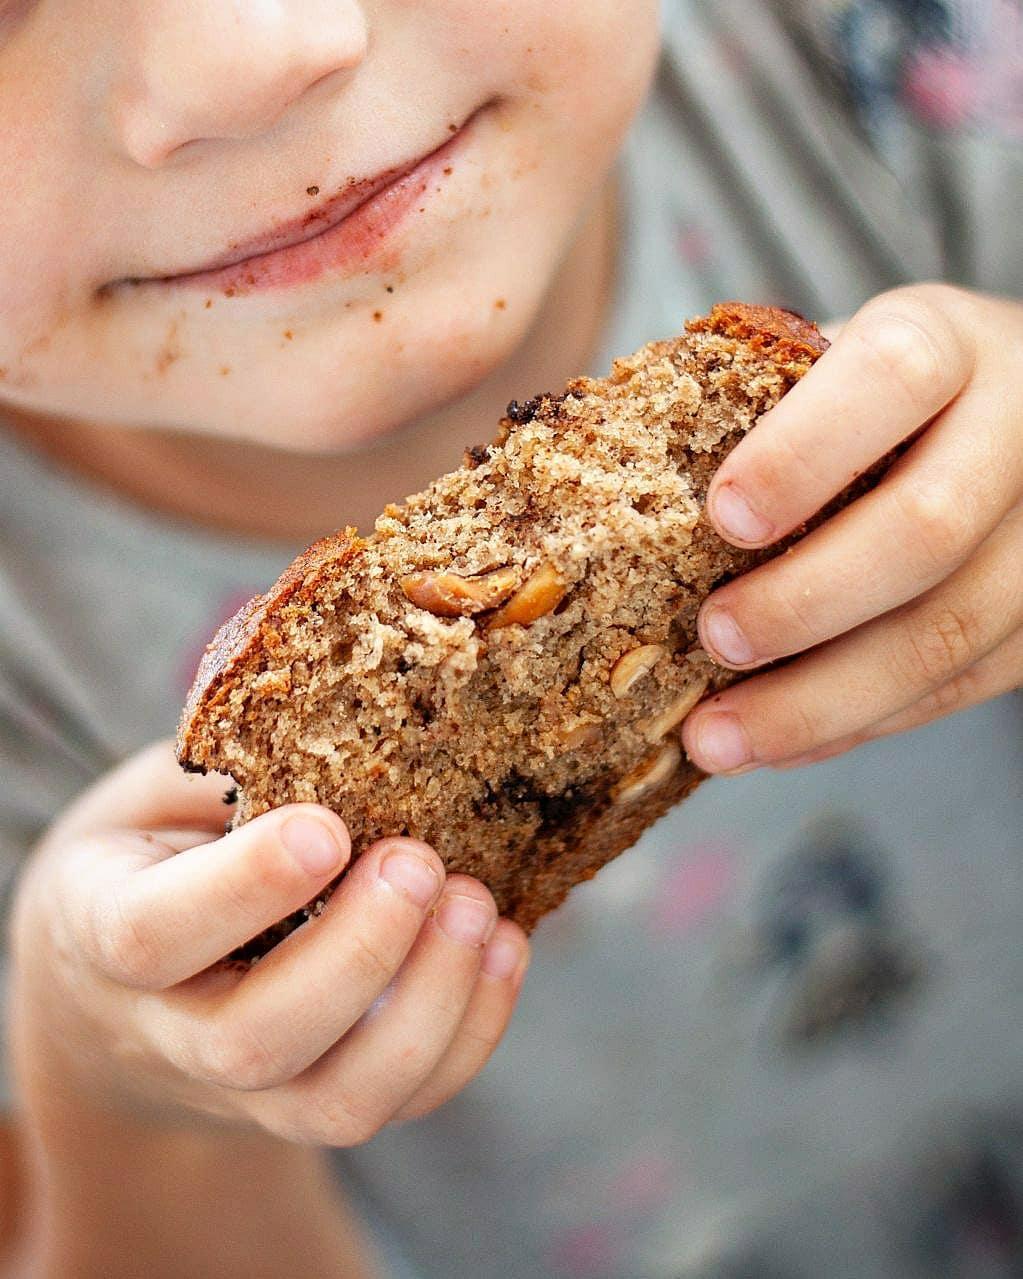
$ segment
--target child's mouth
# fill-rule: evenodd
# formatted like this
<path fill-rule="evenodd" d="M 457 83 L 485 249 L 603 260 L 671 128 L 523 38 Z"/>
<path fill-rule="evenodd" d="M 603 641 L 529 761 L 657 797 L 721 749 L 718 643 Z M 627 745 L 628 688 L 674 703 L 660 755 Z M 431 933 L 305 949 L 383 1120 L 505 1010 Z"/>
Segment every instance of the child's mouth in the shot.
<path fill-rule="evenodd" d="M 459 128 L 451 126 L 452 136 L 427 155 L 364 180 L 351 180 L 315 211 L 248 242 L 235 243 L 217 262 L 193 271 L 170 276 L 124 281 L 132 284 L 153 283 L 168 286 L 214 290 L 231 297 L 258 291 L 281 289 L 313 281 L 328 272 L 341 272 L 370 263 L 413 210 L 424 211 L 426 201 L 438 192 L 451 173 L 454 156 L 480 111 L 476 112 Z"/>

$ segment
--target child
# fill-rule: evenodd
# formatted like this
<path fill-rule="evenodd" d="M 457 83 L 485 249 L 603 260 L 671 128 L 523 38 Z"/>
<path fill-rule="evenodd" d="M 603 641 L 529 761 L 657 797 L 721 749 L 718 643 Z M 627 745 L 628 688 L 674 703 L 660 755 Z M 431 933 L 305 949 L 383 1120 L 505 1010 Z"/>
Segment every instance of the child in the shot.
<path fill-rule="evenodd" d="M 0 851 L 20 872 L 13 915 L 9 1030 L 17 1106 L 5 1130 L 18 1274 L 50 1276 L 380 1276 L 635 1275 L 906 1272 L 959 1273 L 955 1228 L 920 1242 L 934 1212 L 901 1135 L 915 1123 L 924 1167 L 940 1106 L 954 1096 L 971 1141 L 970 1104 L 1007 1103 L 1020 1084 L 1018 916 L 1019 708 L 1001 695 L 1023 681 L 1023 292 L 1021 136 L 1018 7 L 806 0 L 669 5 L 658 88 L 617 178 L 608 175 L 655 66 L 655 3 L 303 0 L 272 6 L 110 0 L 54 8 L 35 0 L 0 11 L 0 407 L 4 485 Z M 455 463 L 506 403 L 659 335 L 724 294 L 850 317 L 829 354 L 721 469 L 710 499 L 716 527 L 738 545 L 764 545 L 799 524 L 880 454 L 917 436 L 884 483 L 789 554 L 715 593 L 700 618 L 704 646 L 735 668 L 795 657 L 690 716 L 685 746 L 708 772 L 736 774 L 844 757 L 826 769 L 713 783 L 541 927 L 521 1008 L 490 1069 L 469 1086 L 508 1028 L 528 963 L 528 944 L 477 881 L 450 876 L 428 846 L 393 838 L 365 851 L 324 914 L 245 976 L 210 965 L 331 881 L 350 855 L 344 818 L 307 804 L 273 812 L 224 837 L 224 780 L 181 776 L 167 741 L 199 651 L 218 621 L 324 530 L 358 523 Z M 775 866 L 775 896 L 753 893 L 764 862 L 827 800 L 862 811 L 866 832 L 821 836 Z M 903 1179 L 905 1219 L 859 1192 L 879 1168 Z M 870 1001 L 905 1020 L 881 1046 L 863 1034 Z M 337 1148 L 340 1192 L 327 1177 L 321 1146 Z"/>

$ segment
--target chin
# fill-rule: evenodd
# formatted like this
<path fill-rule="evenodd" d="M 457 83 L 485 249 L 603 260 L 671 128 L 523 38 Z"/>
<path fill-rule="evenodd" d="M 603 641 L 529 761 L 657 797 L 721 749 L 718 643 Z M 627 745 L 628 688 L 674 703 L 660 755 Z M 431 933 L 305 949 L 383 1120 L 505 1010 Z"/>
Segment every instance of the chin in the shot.
<path fill-rule="evenodd" d="M 211 422 L 206 429 L 217 436 L 225 434 L 296 453 L 342 455 L 362 451 L 413 429 L 418 423 L 477 390 L 515 354 L 535 317 L 540 298 L 519 299 L 520 322 L 508 320 L 508 310 L 495 313 L 493 289 L 486 289 L 486 303 L 467 307 L 463 299 L 460 314 L 449 308 L 445 324 L 396 326 L 402 337 L 358 349 L 340 333 L 299 372 L 250 389 L 245 404 L 232 403 L 229 422 Z M 494 429 L 504 406 L 495 399 L 492 414 L 480 422 L 481 437 Z"/>

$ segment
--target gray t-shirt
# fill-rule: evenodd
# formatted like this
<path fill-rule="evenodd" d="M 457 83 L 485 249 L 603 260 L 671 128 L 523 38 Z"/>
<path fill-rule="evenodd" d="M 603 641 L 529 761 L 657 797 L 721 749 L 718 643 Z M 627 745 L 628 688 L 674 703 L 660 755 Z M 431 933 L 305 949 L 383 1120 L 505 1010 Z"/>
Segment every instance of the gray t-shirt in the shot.
<path fill-rule="evenodd" d="M 434 1279 L 617 1279 L 1010 1276 L 1023 1264 L 1023 707 L 1015 695 L 810 770 L 712 781 L 538 928 L 531 971 L 511 1030 L 483 1076 L 435 1115 L 335 1157 L 345 1184 L 384 1237 L 398 1274 Z M 848 313 L 877 290 L 920 278 L 946 278 L 1023 298 L 1023 163 L 1023 17 L 1017 0 L 677 0 L 666 5 L 665 57 L 655 92 L 625 154 L 626 239 L 609 354 L 677 330 L 683 318 L 726 296 L 776 302 L 820 318 Z M 0 431 L 0 860 L 9 878 L 42 827 L 87 783 L 147 741 L 171 733 L 200 651 L 221 619 L 270 581 L 299 548 L 215 535 L 139 509 L 70 478 Z"/>

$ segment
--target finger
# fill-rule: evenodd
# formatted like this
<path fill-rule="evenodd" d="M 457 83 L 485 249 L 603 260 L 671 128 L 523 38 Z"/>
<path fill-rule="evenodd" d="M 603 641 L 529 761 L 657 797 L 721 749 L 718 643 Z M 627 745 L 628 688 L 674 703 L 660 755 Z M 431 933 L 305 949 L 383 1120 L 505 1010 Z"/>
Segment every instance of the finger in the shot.
<path fill-rule="evenodd" d="M 350 840 L 344 822 L 329 810 L 313 804 L 299 804 L 268 812 L 215 842 L 202 844 L 154 862 L 145 860 L 149 849 L 140 835 L 137 865 L 126 869 L 124 861 L 110 862 L 97 868 L 83 931 L 86 951 L 108 977 L 123 984 L 155 990 L 168 988 L 198 973 L 273 924 L 304 906 L 341 872 L 350 857 Z M 107 837 L 92 837 L 93 843 L 105 845 Z"/>
<path fill-rule="evenodd" d="M 1023 450 L 1005 429 L 1005 414 L 992 412 L 987 389 L 976 385 L 962 395 L 892 468 L 881 484 L 799 542 L 787 555 L 779 556 L 712 594 L 701 609 L 698 626 L 703 647 L 726 666 L 748 668 L 805 650 L 845 632 L 922 594 L 963 564 L 1007 514 L 1023 486 Z"/>
<path fill-rule="evenodd" d="M 872 300 L 845 325 L 835 342 L 808 373 L 725 459 L 708 489 L 708 515 L 722 536 L 739 546 L 767 545 L 807 520 L 868 467 L 938 413 L 966 384 L 973 368 L 974 352 L 968 315 L 974 306 L 968 294 L 943 286 L 920 286 L 891 292 Z"/>
<path fill-rule="evenodd" d="M 215 972 L 166 994 L 153 1013 L 153 1034 L 184 1072 L 225 1088 L 262 1091 L 290 1080 L 317 1060 L 362 1017 L 393 979 L 412 946 L 444 883 L 444 867 L 436 853 L 420 841 L 394 838 L 374 844 L 359 857 L 333 893 L 324 910 L 278 944 L 228 990 Z"/>
<path fill-rule="evenodd" d="M 221 774 L 186 774 L 175 760 L 173 742 L 166 740 L 157 742 L 133 755 L 86 790 L 51 828 L 45 843 L 64 842 L 70 837 L 100 829 L 151 829 L 174 826 L 199 828 L 209 832 L 222 833 L 233 809 L 224 802 L 232 787 L 231 779 Z"/>
<path fill-rule="evenodd" d="M 451 1044 L 432 1072 L 409 1099 L 392 1117 L 396 1122 L 417 1118 L 430 1113 L 459 1092 L 481 1071 L 501 1040 L 510 1021 L 529 962 L 529 943 L 523 931 L 509 920 L 500 920 L 484 951 L 479 974 L 463 1019 Z"/>
<path fill-rule="evenodd" d="M 829 343 L 834 343 L 837 339 L 843 328 L 849 323 L 849 316 L 843 316 L 819 324 L 818 327 L 820 331 Z"/>
<path fill-rule="evenodd" d="M 1018 631 L 985 657 L 905 709 L 881 720 L 858 733 L 841 738 L 815 751 L 782 760 L 774 766 L 779 769 L 788 769 L 825 761 L 868 741 L 913 730 L 944 716 L 979 705 L 1023 686 L 1023 631 Z"/>
<path fill-rule="evenodd" d="M 496 907 L 488 890 L 476 880 L 460 875 L 450 877 L 434 917 L 428 921 L 385 999 L 281 1095 L 259 1098 L 256 1113 L 267 1110 L 265 1122 L 284 1123 L 284 1133 L 305 1141 L 342 1146 L 358 1145 L 372 1137 L 431 1075 L 462 1023 L 480 968 L 483 949 L 497 922 Z"/>
<path fill-rule="evenodd" d="M 694 763 L 709 772 L 733 771 L 810 752 L 899 712 L 953 679 L 999 645 L 1023 623 L 1023 562 L 1019 511 L 998 528 L 968 564 L 921 598 L 778 669 L 723 691 L 692 711 L 683 728 L 684 742 Z"/>

